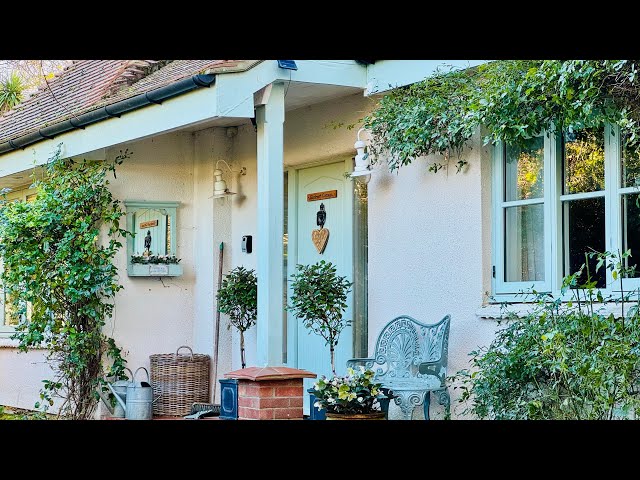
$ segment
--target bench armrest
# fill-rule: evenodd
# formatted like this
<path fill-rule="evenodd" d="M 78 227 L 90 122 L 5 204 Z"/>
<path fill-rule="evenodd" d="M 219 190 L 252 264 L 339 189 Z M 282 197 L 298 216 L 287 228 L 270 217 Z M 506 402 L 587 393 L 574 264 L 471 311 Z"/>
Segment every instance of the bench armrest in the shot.
<path fill-rule="evenodd" d="M 446 383 L 446 379 L 445 376 L 440 374 L 436 369 L 438 367 L 444 367 L 440 361 L 433 362 L 432 360 L 427 362 L 422 362 L 418 364 L 418 370 L 419 374 L 423 375 L 427 374 L 432 375 L 440 379 L 442 386 L 444 387 Z"/>
<path fill-rule="evenodd" d="M 375 359 L 373 358 L 353 358 L 347 361 L 347 367 L 352 367 L 359 366 L 361 365 L 366 367 L 364 368 L 372 368 L 373 364 L 375 363 Z"/>

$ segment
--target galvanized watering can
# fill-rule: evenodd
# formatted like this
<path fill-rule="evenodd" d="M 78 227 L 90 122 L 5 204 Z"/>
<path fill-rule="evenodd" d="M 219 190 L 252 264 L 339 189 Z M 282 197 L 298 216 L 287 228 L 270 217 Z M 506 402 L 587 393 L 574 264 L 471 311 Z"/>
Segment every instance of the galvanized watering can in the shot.
<path fill-rule="evenodd" d="M 139 367 L 132 376 L 132 381 L 128 383 L 126 390 L 126 400 L 110 383 L 108 386 L 124 410 L 126 419 L 133 420 L 150 420 L 152 417 L 152 406 L 154 401 L 152 388 L 149 382 L 149 371 L 144 367 Z M 139 370 L 144 370 L 147 375 L 147 381 L 136 382 L 136 376 Z"/>
<path fill-rule="evenodd" d="M 98 392 L 108 410 L 113 417 L 118 418 L 125 418 L 125 409 L 116 401 L 115 407 L 112 405 L 110 398 L 103 393 L 99 388 Z M 112 386 L 119 396 L 126 402 L 126 390 L 130 382 L 129 380 L 119 380 L 112 382 L 107 382 L 108 386 Z M 129 378 L 133 378 L 133 372 L 129 368 L 125 367 L 125 369 L 129 374 Z"/>

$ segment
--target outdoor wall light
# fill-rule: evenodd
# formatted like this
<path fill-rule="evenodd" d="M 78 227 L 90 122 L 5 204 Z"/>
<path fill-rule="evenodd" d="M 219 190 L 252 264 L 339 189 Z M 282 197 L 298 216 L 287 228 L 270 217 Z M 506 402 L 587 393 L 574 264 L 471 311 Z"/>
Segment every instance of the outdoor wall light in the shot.
<path fill-rule="evenodd" d="M 233 170 L 225 160 L 218 160 L 216 163 L 216 168 L 213 173 L 215 177 L 214 190 L 213 198 L 222 198 L 237 194 L 235 192 L 231 192 L 228 188 L 226 182 L 222 178 L 223 172 L 219 168 L 219 164 L 223 163 L 231 173 L 238 173 L 241 175 L 246 175 L 246 168 L 242 167 L 239 171 Z"/>
<path fill-rule="evenodd" d="M 357 132 L 357 140 L 354 145 L 357 152 L 355 159 L 355 163 L 354 170 L 350 176 L 363 183 L 368 183 L 370 179 L 370 175 L 372 171 L 368 153 L 365 152 L 366 144 L 360 137 L 361 132 L 366 129 L 362 128 Z"/>

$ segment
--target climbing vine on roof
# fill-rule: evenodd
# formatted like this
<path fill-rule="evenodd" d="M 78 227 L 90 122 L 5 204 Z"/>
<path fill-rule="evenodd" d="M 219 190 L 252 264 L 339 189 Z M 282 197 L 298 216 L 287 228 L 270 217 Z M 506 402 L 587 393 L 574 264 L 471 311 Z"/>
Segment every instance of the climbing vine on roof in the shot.
<path fill-rule="evenodd" d="M 459 156 L 472 137 L 483 125 L 483 144 L 501 141 L 521 145 L 526 139 L 554 128 L 574 130 L 592 127 L 601 127 L 606 123 L 619 124 L 626 137 L 628 146 L 638 148 L 640 141 L 640 97 L 639 60 L 500 60 L 463 70 L 443 70 L 420 82 L 393 90 L 381 99 L 376 109 L 362 120 L 372 136 L 370 154 L 374 163 L 386 158 L 390 170 L 395 171 L 422 156 L 440 153 L 444 158 L 443 162 L 436 161 L 428 168 L 436 173 L 452 158 L 457 161 L 458 172 L 467 162 Z"/>

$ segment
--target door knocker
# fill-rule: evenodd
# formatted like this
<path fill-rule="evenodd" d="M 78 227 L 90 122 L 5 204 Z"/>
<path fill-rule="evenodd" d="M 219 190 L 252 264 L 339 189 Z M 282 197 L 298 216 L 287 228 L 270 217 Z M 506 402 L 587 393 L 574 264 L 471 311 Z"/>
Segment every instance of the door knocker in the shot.
<path fill-rule="evenodd" d="M 316 216 L 316 223 L 320 228 L 312 230 L 312 241 L 316 248 L 319 254 L 323 253 L 326 247 L 330 233 L 328 229 L 323 227 L 326 221 L 326 213 L 324 203 L 320 203 L 320 208 Z"/>

